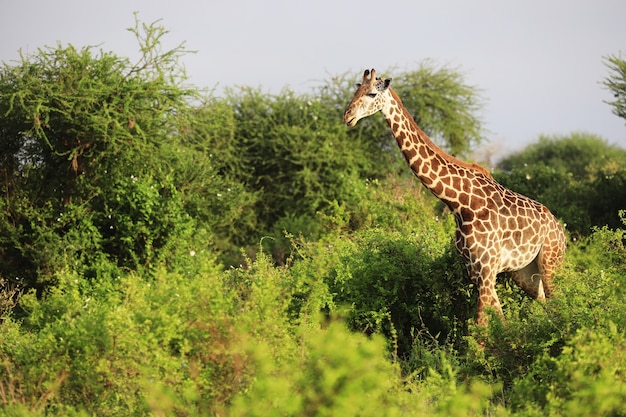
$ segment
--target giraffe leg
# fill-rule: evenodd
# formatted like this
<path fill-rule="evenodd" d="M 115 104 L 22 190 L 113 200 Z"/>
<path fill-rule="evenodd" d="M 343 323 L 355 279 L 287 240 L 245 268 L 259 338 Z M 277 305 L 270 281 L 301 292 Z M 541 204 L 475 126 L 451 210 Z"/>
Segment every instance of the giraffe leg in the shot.
<path fill-rule="evenodd" d="M 480 291 L 478 303 L 477 316 L 477 323 L 480 325 L 487 325 L 489 318 L 486 309 L 491 307 L 504 321 L 504 316 L 495 288 L 491 289 L 482 287 Z"/>
<path fill-rule="evenodd" d="M 537 256 L 536 261 L 543 285 L 543 289 L 545 294 L 545 298 L 551 298 L 553 289 L 551 283 L 553 272 L 561 265 L 566 248 L 567 242 L 563 229 L 556 218 L 544 206 L 544 211 L 547 217 L 545 221 L 548 225 L 549 230 L 545 237 L 543 244 Z"/>
<path fill-rule="evenodd" d="M 474 281 L 478 282 L 479 290 L 479 295 L 477 313 L 477 323 L 480 325 L 486 325 L 488 322 L 488 316 L 486 310 L 488 308 L 493 308 L 495 312 L 499 314 L 502 319 L 504 319 L 503 313 L 499 299 L 495 289 L 496 278 L 496 274 L 489 273 L 484 277 L 480 277 Z"/>

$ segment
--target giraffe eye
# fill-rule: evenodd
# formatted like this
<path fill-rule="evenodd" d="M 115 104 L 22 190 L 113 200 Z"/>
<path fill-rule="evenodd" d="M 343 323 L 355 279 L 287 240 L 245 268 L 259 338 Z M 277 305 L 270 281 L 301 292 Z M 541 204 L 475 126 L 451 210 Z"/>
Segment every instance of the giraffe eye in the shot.
<path fill-rule="evenodd" d="M 367 95 L 368 97 L 375 98 L 377 94 L 375 93 L 368 93 Z"/>

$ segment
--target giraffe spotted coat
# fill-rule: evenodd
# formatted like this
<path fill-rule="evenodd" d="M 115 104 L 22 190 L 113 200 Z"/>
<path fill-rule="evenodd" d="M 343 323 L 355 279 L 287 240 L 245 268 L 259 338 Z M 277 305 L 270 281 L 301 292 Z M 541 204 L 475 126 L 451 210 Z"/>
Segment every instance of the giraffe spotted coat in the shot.
<path fill-rule="evenodd" d="M 430 191 L 450 208 L 456 220 L 456 247 L 464 261 L 470 277 L 477 286 L 479 291 L 477 318 L 478 324 L 485 324 L 488 319 L 484 309 L 491 307 L 502 316 L 502 310 L 495 288 L 497 273 L 510 272 L 516 283 L 532 297 L 541 300 L 551 296 L 552 289 L 550 283 L 553 272 L 560 263 L 566 248 L 566 240 L 563 228 L 549 210 L 542 204 L 502 186 L 481 166 L 462 161 L 447 154 L 437 147 L 418 126 L 390 85 L 392 80 L 376 78 L 374 69 L 365 71 L 362 81 L 344 113 L 344 121 L 349 126 L 353 126 L 362 118 L 381 111 L 386 119 L 403 154 L 413 172 Z"/>

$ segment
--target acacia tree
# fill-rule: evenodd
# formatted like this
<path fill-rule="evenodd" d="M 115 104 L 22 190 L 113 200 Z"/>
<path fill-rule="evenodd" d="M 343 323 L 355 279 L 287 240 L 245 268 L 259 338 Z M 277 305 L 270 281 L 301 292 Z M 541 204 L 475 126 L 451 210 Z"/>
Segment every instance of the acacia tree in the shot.
<path fill-rule="evenodd" d="M 0 275 L 28 286 L 42 287 L 53 278 L 59 268 L 77 268 L 87 275 L 117 274 L 117 268 L 150 268 L 161 261 L 178 262 L 190 253 L 200 253 L 203 247 L 191 247 L 194 235 L 203 229 L 210 233 L 217 217 L 194 218 L 194 214 L 218 207 L 235 217 L 238 213 L 226 207 L 239 204 L 234 196 L 227 200 L 218 197 L 222 189 L 236 189 L 236 185 L 218 176 L 201 143 L 215 136 L 206 132 L 216 128 L 216 123 L 198 129 L 199 112 L 190 103 L 200 97 L 199 90 L 185 84 L 186 76 L 178 60 L 187 52 L 182 44 L 168 51 L 161 50 L 161 39 L 168 32 L 156 24 L 137 24 L 131 30 L 138 39 L 142 57 L 136 62 L 88 47 L 78 50 L 72 46 L 40 49 L 32 56 L 23 56 L 17 65 L 4 64 L 0 72 L 0 113 L 3 117 L 0 130 Z M 205 201 L 199 201 L 191 196 L 198 189 L 204 189 Z M 219 222 L 234 222 L 232 217 Z"/>

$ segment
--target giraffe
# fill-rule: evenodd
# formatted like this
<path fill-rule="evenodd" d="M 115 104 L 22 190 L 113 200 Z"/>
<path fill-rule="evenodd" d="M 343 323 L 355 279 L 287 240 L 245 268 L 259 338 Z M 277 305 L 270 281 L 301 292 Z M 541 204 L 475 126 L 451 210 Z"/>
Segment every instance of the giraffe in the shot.
<path fill-rule="evenodd" d="M 533 298 L 543 301 L 553 293 L 550 282 L 553 272 L 560 264 L 566 248 L 566 238 L 562 226 L 549 210 L 542 204 L 504 187 L 493 179 L 487 170 L 476 164 L 467 163 L 447 154 L 435 145 L 418 126 L 391 86 L 391 80 L 378 78 L 374 69 L 364 71 L 363 82 L 358 84 L 356 93 L 344 112 L 344 122 L 352 128 L 360 119 L 381 111 L 392 131 L 398 145 L 409 166 L 425 187 L 446 204 L 454 215 L 456 226 L 455 245 L 464 262 L 470 278 L 478 288 L 479 293 L 476 322 L 480 325 L 486 325 L 488 321 L 487 308 L 492 308 L 503 318 L 502 308 L 495 289 L 497 273 L 510 272 L 516 284 Z"/>

